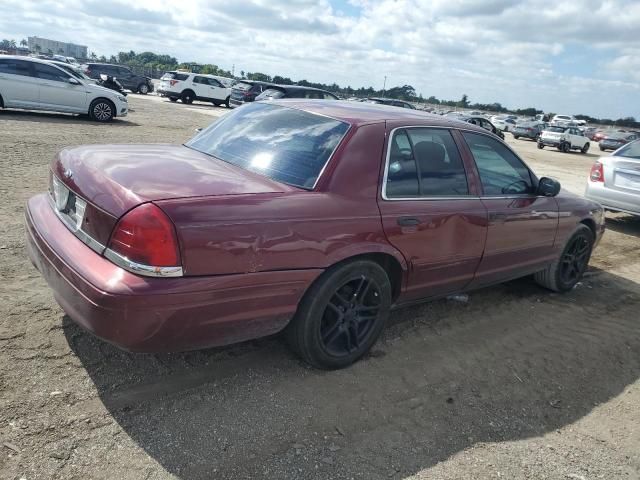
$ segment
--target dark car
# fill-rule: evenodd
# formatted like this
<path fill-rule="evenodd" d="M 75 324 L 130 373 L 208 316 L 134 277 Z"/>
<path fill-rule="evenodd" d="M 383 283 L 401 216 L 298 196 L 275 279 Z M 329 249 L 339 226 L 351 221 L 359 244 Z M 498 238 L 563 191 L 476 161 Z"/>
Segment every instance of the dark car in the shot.
<path fill-rule="evenodd" d="M 602 137 L 598 144 L 601 151 L 612 150 L 616 150 L 621 147 L 630 142 L 638 138 L 638 137 L 635 133 L 625 132 L 614 132 L 608 133 Z"/>
<path fill-rule="evenodd" d="M 392 106 L 410 109 L 416 109 L 413 105 L 405 101 L 394 99 L 378 97 L 371 97 L 366 100 L 366 102 L 372 103 Z"/>
<path fill-rule="evenodd" d="M 91 78 L 98 80 L 102 74 L 115 78 L 126 89 L 142 94 L 146 94 L 153 91 L 153 85 L 151 78 L 135 74 L 129 68 L 117 65 L 98 63 L 88 63 L 83 65 L 84 73 Z"/>
<path fill-rule="evenodd" d="M 496 128 L 489 120 L 483 117 L 479 116 L 466 116 L 463 115 L 455 118 L 455 119 L 472 124 L 477 125 L 495 134 L 500 138 L 504 140 L 504 134 L 501 130 Z"/>
<path fill-rule="evenodd" d="M 528 122 L 524 123 L 518 123 L 510 130 L 515 140 L 521 137 L 528 138 L 537 141 L 541 134 L 544 129 L 548 127 L 547 123 L 541 122 Z"/>
<path fill-rule="evenodd" d="M 512 149 L 483 128 L 416 111 L 355 102 L 279 100 L 251 103 L 224 116 L 183 145 L 89 145 L 64 149 L 51 161 L 50 192 L 31 197 L 26 208 L 27 249 L 31 259 L 55 292 L 55 297 L 69 317 L 100 338 L 131 351 L 150 352 L 188 350 L 228 344 L 275 333 L 286 328 L 290 344 L 307 362 L 322 368 L 342 368 L 364 355 L 379 337 L 392 307 L 478 288 L 534 273 L 537 283 L 557 292 L 570 291 L 580 280 L 604 229 L 604 212 L 598 204 L 562 191 L 555 180 L 537 177 Z"/>
<path fill-rule="evenodd" d="M 305 99 L 315 99 L 338 100 L 337 96 L 325 90 L 309 87 L 294 85 L 271 85 L 255 98 L 256 101 L 270 99 L 290 98 Z"/>
<path fill-rule="evenodd" d="M 230 106 L 235 107 L 240 106 L 246 103 L 255 101 L 256 97 L 269 88 L 274 87 L 274 84 L 260 81 L 241 80 L 232 87 L 230 99 Z"/>

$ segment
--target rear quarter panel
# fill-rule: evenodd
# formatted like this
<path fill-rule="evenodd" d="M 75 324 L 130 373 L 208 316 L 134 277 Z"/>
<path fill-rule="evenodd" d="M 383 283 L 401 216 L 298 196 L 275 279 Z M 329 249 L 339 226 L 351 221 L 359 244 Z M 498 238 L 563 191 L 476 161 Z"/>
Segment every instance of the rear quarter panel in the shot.
<path fill-rule="evenodd" d="M 388 244 L 383 232 L 376 198 L 384 138 L 384 123 L 352 127 L 329 163 L 315 191 L 299 190 L 294 192 L 236 195 L 156 202 L 172 219 L 176 226 L 182 250 L 183 263 L 186 275 L 211 275 L 292 269 L 325 268 L 345 258 L 364 253 L 382 252 L 391 254 L 403 264 L 404 260 L 400 253 Z"/>

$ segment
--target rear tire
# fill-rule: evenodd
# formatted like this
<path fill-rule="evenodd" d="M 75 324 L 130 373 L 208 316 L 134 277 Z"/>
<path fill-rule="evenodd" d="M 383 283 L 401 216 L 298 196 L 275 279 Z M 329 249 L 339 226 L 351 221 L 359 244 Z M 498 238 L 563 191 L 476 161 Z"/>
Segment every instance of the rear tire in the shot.
<path fill-rule="evenodd" d="M 569 153 L 571 150 L 571 144 L 567 142 L 566 142 L 562 145 L 562 149 L 563 153 Z"/>
<path fill-rule="evenodd" d="M 143 95 L 145 95 L 149 93 L 149 88 L 147 84 L 145 83 L 141 83 L 137 88 L 137 92 Z"/>
<path fill-rule="evenodd" d="M 193 91 L 189 90 L 184 90 L 181 95 L 181 99 L 182 103 L 188 104 L 192 104 L 195 98 L 195 94 Z"/>
<path fill-rule="evenodd" d="M 537 148 L 540 149 L 544 149 L 544 144 L 540 142 L 537 143 Z"/>
<path fill-rule="evenodd" d="M 356 260 L 330 268 L 320 276 L 305 294 L 298 307 L 296 314 L 287 327 L 287 338 L 290 345 L 306 362 L 320 369 L 335 369 L 349 366 L 368 352 L 380 335 L 388 318 L 392 299 L 391 283 L 384 269 L 376 263 L 366 260 Z"/>
<path fill-rule="evenodd" d="M 226 108 L 230 108 L 230 96 L 228 96 L 225 100 L 224 104 Z"/>
<path fill-rule="evenodd" d="M 561 254 L 556 261 L 555 261 L 544 270 L 536 273 L 534 276 L 535 281 L 542 286 L 556 292 L 565 292 L 571 290 L 581 279 L 587 268 L 590 257 L 592 252 L 594 240 L 594 235 L 590 228 L 585 225 L 580 224 L 574 231 L 567 242 Z"/>
<path fill-rule="evenodd" d="M 514 134 L 513 136 L 515 140 L 516 138 L 516 140 L 519 139 L 519 136 Z"/>
<path fill-rule="evenodd" d="M 599 146 L 599 149 L 604 152 L 605 150 L 606 149 L 601 146 Z"/>
<path fill-rule="evenodd" d="M 91 102 L 88 113 L 90 118 L 96 121 L 103 123 L 112 121 L 115 116 L 115 106 L 110 100 L 106 99 L 99 98 Z"/>

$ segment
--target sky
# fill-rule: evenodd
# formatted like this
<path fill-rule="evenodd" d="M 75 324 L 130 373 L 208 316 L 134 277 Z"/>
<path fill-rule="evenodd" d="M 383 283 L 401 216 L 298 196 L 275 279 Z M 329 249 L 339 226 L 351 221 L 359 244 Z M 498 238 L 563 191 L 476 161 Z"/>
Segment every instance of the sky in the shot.
<path fill-rule="evenodd" d="M 421 95 L 456 100 L 466 93 L 472 103 L 498 102 L 510 108 L 536 107 L 548 112 L 571 114 L 581 113 L 603 118 L 640 117 L 640 0 L 576 0 L 555 2 L 548 0 L 241 0 L 0 0 L 0 11 L 12 13 L 0 16 L 0 38 L 20 40 L 32 35 L 87 45 L 91 51 L 107 57 L 120 51 L 167 53 L 183 61 L 212 63 L 229 70 L 263 73 L 344 86 L 382 88 L 385 75 L 387 87 L 411 84 Z"/>

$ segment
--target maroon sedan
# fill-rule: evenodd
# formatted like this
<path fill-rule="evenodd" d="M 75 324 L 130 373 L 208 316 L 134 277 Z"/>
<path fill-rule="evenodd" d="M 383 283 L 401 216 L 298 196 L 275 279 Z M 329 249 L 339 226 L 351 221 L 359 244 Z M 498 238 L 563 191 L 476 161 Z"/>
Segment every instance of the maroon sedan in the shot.
<path fill-rule="evenodd" d="M 94 145 L 64 149 L 51 164 L 50 192 L 29 199 L 26 214 L 29 256 L 52 288 L 57 300 L 72 319 L 97 336 L 129 351 L 147 352 L 188 350 L 227 344 L 271 334 L 284 329 L 294 349 L 309 363 L 326 369 L 346 366 L 362 356 L 378 338 L 393 306 L 444 296 L 532 274 L 539 283 L 555 291 L 568 291 L 579 281 L 604 230 L 603 209 L 597 204 L 561 191 L 557 181 L 537 177 L 507 145 L 480 127 L 420 112 L 365 103 L 299 100 L 249 104 L 222 117 L 184 145 Z"/>

